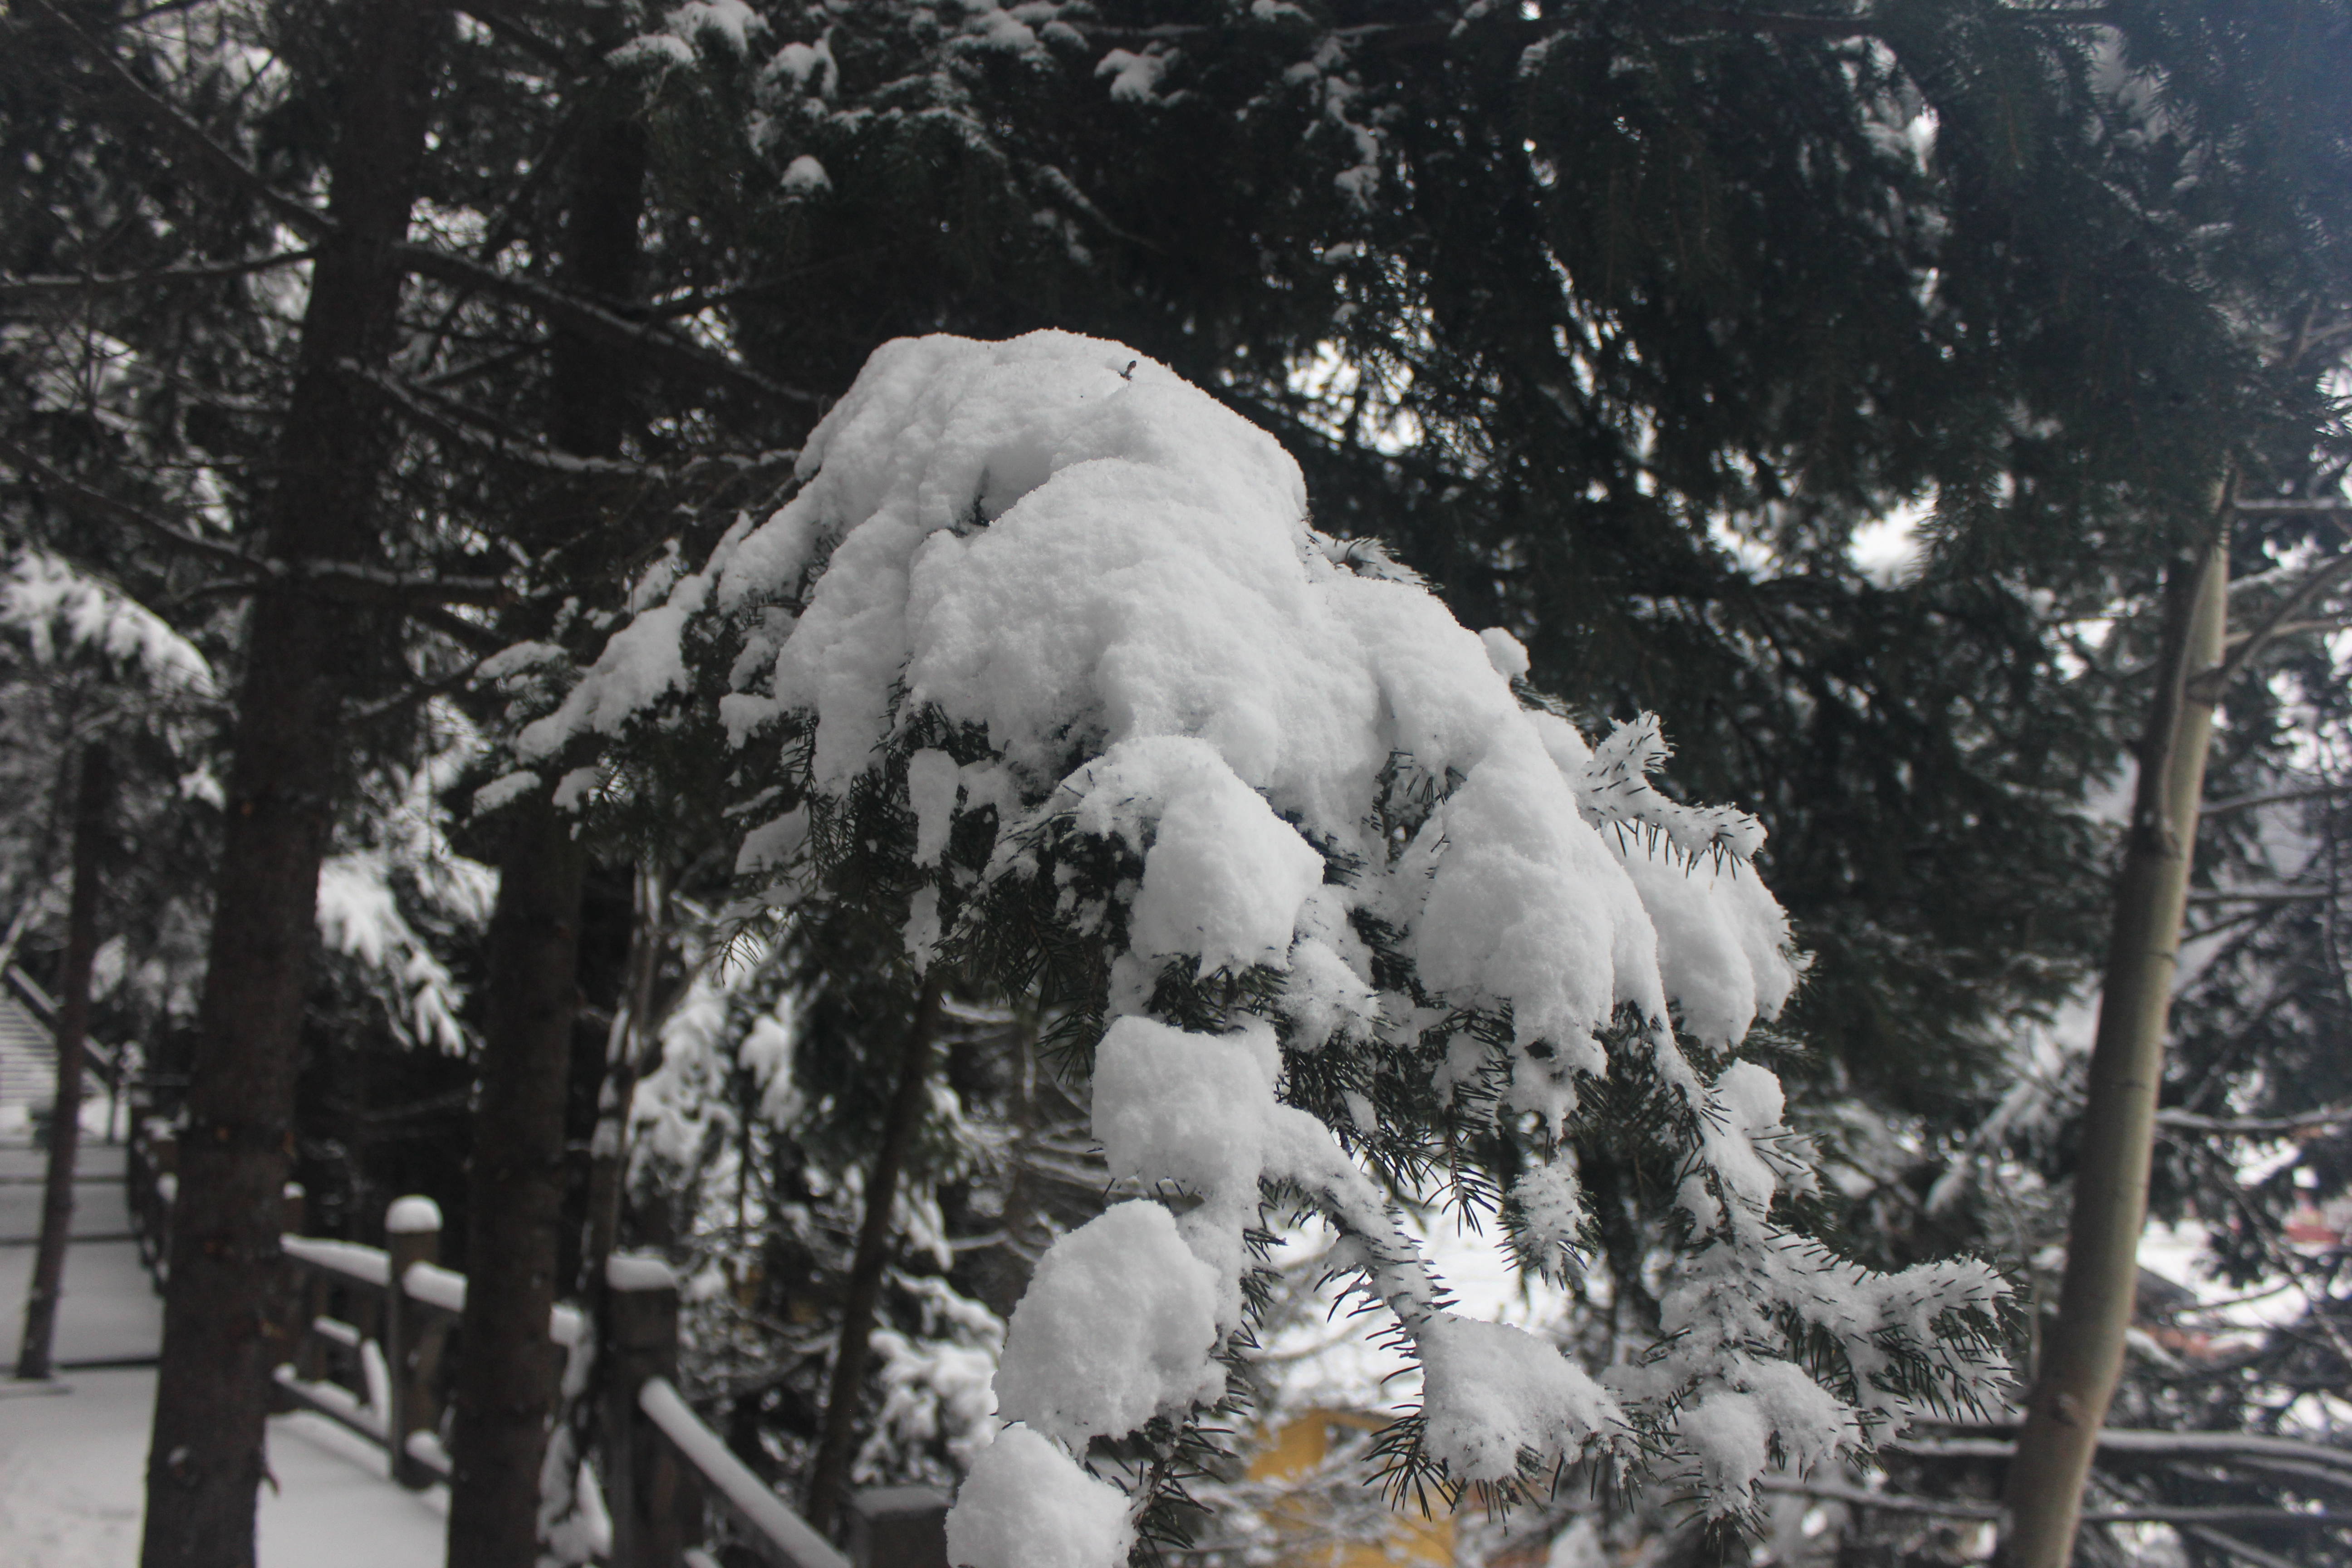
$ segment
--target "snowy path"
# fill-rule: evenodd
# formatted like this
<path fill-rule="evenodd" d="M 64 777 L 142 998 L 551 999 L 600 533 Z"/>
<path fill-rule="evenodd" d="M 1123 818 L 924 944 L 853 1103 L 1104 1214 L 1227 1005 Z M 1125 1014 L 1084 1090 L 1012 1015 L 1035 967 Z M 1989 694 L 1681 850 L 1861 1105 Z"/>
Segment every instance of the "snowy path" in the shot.
<path fill-rule="evenodd" d="M 79 1157 L 73 1232 L 54 1356 L 68 1371 L 78 1363 L 152 1358 L 160 1344 L 162 1310 L 131 1241 L 80 1238 L 127 1237 L 130 1227 L 121 1177 L 124 1155 L 121 1147 L 85 1142 Z M 0 1373 L 13 1367 L 20 1342 L 24 1301 L 35 1255 L 29 1242 L 38 1234 L 45 1154 L 21 1142 L 0 1143 Z"/>
<path fill-rule="evenodd" d="M 77 1367 L 72 1363 L 152 1357 L 160 1342 L 161 1309 L 130 1242 L 78 1242 L 68 1258 L 57 1352 L 63 1370 L 49 1386 L 0 1382 L 0 1560 L 9 1568 L 121 1568 L 135 1562 L 154 1373 L 150 1366 Z M 446 1495 L 410 1493 L 388 1481 L 383 1453 L 320 1418 L 304 1414 L 272 1418 L 268 1459 L 278 1488 L 262 1489 L 259 1510 L 260 1568 L 440 1568 Z M 86 1175 L 114 1178 L 77 1187 L 76 1236 L 116 1236 L 125 1232 L 119 1146 L 87 1148 L 81 1164 Z M 0 1146 L 0 1240 L 32 1237 L 38 1227 L 39 1187 L 8 1179 L 39 1174 L 40 1154 L 18 1144 Z M 31 1258 L 30 1247 L 0 1246 L 0 1356 L 13 1365 Z"/>

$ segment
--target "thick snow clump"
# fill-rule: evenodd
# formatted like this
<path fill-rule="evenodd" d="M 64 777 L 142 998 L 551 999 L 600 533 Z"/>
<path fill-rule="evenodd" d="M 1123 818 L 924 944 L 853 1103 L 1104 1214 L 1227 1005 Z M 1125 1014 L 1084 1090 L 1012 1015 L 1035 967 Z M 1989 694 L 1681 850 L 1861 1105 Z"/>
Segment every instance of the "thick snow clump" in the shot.
<path fill-rule="evenodd" d="M 940 336 L 885 344 L 807 442 L 790 503 L 730 531 L 699 572 L 669 565 L 641 586 L 635 616 L 520 750 L 533 763 L 688 688 L 685 631 L 719 616 L 739 648 L 718 714 L 751 768 L 800 776 L 805 795 L 748 824 L 740 868 L 789 870 L 811 855 L 812 823 L 882 786 L 912 823 L 907 949 L 920 964 L 968 937 L 992 886 L 1043 885 L 1068 939 L 1108 943 L 1111 1024 L 1096 1054 L 1093 1124 L 1114 1176 L 1187 1202 L 1124 1201 L 1055 1245 L 1011 1321 L 996 1388 L 1007 1428 L 977 1459 L 949 1526 L 955 1562 L 1108 1567 L 1125 1558 L 1139 1503 L 1082 1468 L 1089 1441 L 1192 1412 L 1219 1394 L 1264 1182 L 1307 1194 L 1343 1234 L 1339 1256 L 1396 1321 L 1423 1365 L 1424 1449 L 1460 1479 L 1496 1480 L 1623 1441 L 1636 1424 L 1664 1436 L 1719 1512 L 1747 1507 L 1768 1454 L 1821 1457 L 1893 1407 L 1869 1385 L 1856 1412 L 1767 1348 L 1791 1312 L 1832 1334 L 1864 1377 L 1886 1363 L 1876 1335 L 1925 1332 L 1945 1308 L 1984 1304 L 1999 1285 L 1973 1264 L 1870 1277 L 1788 1241 L 1765 1218 L 1775 1194 L 1809 1180 L 1785 1137 L 1779 1085 L 1764 1068 L 1737 1063 L 1711 1086 L 1684 1056 L 1673 1030 L 1722 1050 L 1780 1008 L 1799 978 L 1785 917 L 1749 864 L 1764 831 L 1738 811 L 1679 805 L 1651 784 L 1666 748 L 1646 715 L 1592 742 L 1524 690 L 1528 654 L 1507 630 L 1471 631 L 1376 548 L 1315 531 L 1299 469 L 1274 439 L 1162 366 L 1117 344 L 1048 331 L 995 344 Z M 1577 1110 L 1577 1074 L 1609 1070 L 1601 1032 L 1630 1015 L 1681 1114 L 1698 1268 L 1668 1300 L 1681 1340 L 1604 1385 L 1537 1335 L 1454 1315 L 1381 1191 L 1318 1116 L 1283 1102 L 1286 1059 L 1339 1049 L 1409 1064 L 1424 1039 L 1445 1043 L 1428 1089 L 1499 1088 L 1482 1113 L 1518 1117 L 1541 1148 Z M 1215 1032 L 1190 1032 L 1148 1016 L 1160 976 L 1268 975 Z M 1528 1239 L 1556 1255 L 1583 1224 L 1572 1163 L 1528 1169 L 1513 1187 Z M 1046 845 L 1097 844 L 1139 869 L 1095 889 Z"/>
<path fill-rule="evenodd" d="M 1300 472 L 1274 439 L 1162 367 L 1115 344 L 1051 332 L 993 344 L 941 337 L 887 343 L 808 442 L 799 495 L 672 590 L 678 608 L 729 610 L 807 589 L 800 615 L 739 661 L 727 719 L 739 734 L 789 710 L 813 716 L 816 784 L 836 791 L 878 763 L 900 722 L 917 713 L 984 730 L 994 761 L 942 777 L 943 755 L 920 776 L 921 851 L 935 854 L 956 811 L 1072 812 L 1083 830 L 1150 845 L 1129 928 L 1135 957 L 1284 967 L 1330 851 L 1381 867 L 1393 858 L 1372 819 L 1391 757 L 1415 780 L 1461 782 L 1358 902 L 1410 932 L 1424 981 L 1458 1005 L 1509 1009 L 1522 1045 L 1549 1040 L 1572 1067 L 1598 1067 L 1592 1035 L 1623 1002 L 1664 1018 L 1670 1004 L 1690 1006 L 1698 1033 L 1728 1043 L 1794 984 L 1784 917 L 1743 862 L 1763 837 L 1750 818 L 1675 806 L 1643 779 L 1664 753 L 1652 727 L 1598 758 L 1565 721 L 1522 704 L 1511 687 L 1527 657 L 1507 632 L 1470 633 L 1409 575 L 1311 529 Z M 585 684 L 628 694 L 676 681 L 674 658 L 633 646 Z M 572 722 L 608 725 L 608 700 L 574 692 Z M 1654 921 L 1644 891 L 1673 908 Z M 1694 854 L 1707 870 L 1684 885 Z"/>

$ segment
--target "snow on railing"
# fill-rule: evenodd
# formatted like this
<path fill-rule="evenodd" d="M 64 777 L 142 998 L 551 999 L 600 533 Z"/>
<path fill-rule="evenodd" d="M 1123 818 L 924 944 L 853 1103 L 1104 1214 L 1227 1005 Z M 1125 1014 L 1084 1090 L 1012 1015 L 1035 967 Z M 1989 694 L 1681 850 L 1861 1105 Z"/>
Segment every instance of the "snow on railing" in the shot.
<path fill-rule="evenodd" d="M 389 1277 L 386 1255 L 383 1249 L 339 1240 L 290 1236 L 281 1237 L 281 1246 L 288 1256 L 314 1268 L 324 1269 L 358 1282 L 380 1288 L 387 1283 Z"/>
<path fill-rule="evenodd" d="M 292 1233 L 300 1221 L 299 1187 L 289 1187 L 283 1251 L 301 1275 L 301 1308 L 291 1336 L 293 1360 L 275 1372 L 282 1404 L 312 1410 L 384 1447 L 394 1478 L 404 1486 L 420 1489 L 450 1473 L 437 1434 L 440 1407 L 437 1373 L 449 1332 L 463 1304 L 463 1277 L 437 1266 L 441 1218 L 437 1206 L 421 1196 L 399 1199 L 386 1215 L 387 1248 Z"/>
<path fill-rule="evenodd" d="M 699 1419 L 666 1378 L 649 1377 L 638 1389 L 637 1405 L 693 1468 L 721 1495 L 734 1514 L 780 1552 L 787 1568 L 850 1568 L 849 1560 L 815 1532 L 730 1450 L 717 1435 Z"/>
<path fill-rule="evenodd" d="M 698 1418 L 676 1390 L 678 1284 L 667 1265 L 649 1256 L 620 1256 L 606 1269 L 608 1319 L 597 1340 L 611 1389 L 601 1425 L 598 1470 L 612 1514 L 611 1568 L 681 1568 L 703 1558 L 707 1508 L 726 1519 L 730 1534 L 772 1568 L 944 1568 L 944 1497 L 890 1488 L 851 1501 L 852 1550 L 846 1556 L 807 1524 Z M 449 1333 L 464 1314 L 468 1281 L 437 1261 L 441 1215 L 425 1199 L 403 1198 L 387 1215 L 386 1248 L 294 1234 L 299 1202 L 289 1195 L 289 1229 L 281 1246 L 301 1276 L 301 1314 L 290 1337 L 295 1357 L 273 1373 L 282 1405 L 319 1413 L 384 1448 L 401 1484 L 420 1489 L 452 1473 L 441 1430 L 441 1373 Z M 591 1337 L 591 1321 L 577 1308 L 557 1303 L 550 1314 L 548 1340 L 581 1355 Z"/>
<path fill-rule="evenodd" d="M 299 1382 L 290 1363 L 275 1368 L 275 1382 L 294 1398 L 358 1433 L 381 1444 L 384 1438 L 384 1423 L 382 1412 L 339 1384 L 328 1381 L 297 1386 Z"/>
<path fill-rule="evenodd" d="M 411 1266 L 403 1276 L 404 1289 L 412 1299 L 454 1316 L 462 1316 L 467 1294 L 467 1276 L 433 1263 L 421 1262 Z M 578 1308 L 558 1302 L 551 1308 L 549 1338 L 553 1344 L 568 1349 L 579 1342 L 586 1331 L 586 1319 Z"/>

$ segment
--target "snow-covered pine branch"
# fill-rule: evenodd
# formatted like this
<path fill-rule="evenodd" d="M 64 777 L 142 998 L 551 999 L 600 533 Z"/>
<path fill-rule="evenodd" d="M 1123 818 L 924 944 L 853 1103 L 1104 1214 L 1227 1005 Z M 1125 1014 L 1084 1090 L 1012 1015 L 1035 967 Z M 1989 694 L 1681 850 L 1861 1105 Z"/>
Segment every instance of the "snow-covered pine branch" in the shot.
<path fill-rule="evenodd" d="M 1741 814 L 1677 806 L 1646 781 L 1664 753 L 1653 725 L 1624 726 L 1596 753 L 1565 718 L 1513 692 L 1526 658 L 1507 636 L 1465 631 L 1422 584 L 1309 523 L 1300 472 L 1274 440 L 1163 367 L 1110 342 L 1042 332 L 997 345 L 940 337 L 885 344 L 807 444 L 797 496 L 639 612 L 537 744 L 554 751 L 565 724 L 625 733 L 636 709 L 688 690 L 688 660 L 726 660 L 719 719 L 768 806 L 744 840 L 742 867 L 793 878 L 804 895 L 899 909 L 908 957 L 1059 1008 L 1074 1068 L 1091 1066 L 1094 1127 L 1114 1173 L 1181 1202 L 1121 1202 L 1054 1246 L 1012 1321 L 997 1388 L 1005 1430 L 978 1457 L 950 1524 L 954 1560 L 980 1568 L 1123 1562 L 1180 1432 L 1226 1393 L 1223 1355 L 1246 1326 L 1252 1232 L 1269 1197 L 1307 1205 L 1337 1226 L 1356 1288 L 1391 1312 L 1424 1379 L 1397 1462 L 1445 1486 L 1512 1484 L 1588 1457 L 1686 1479 L 1717 1516 L 1745 1514 L 1768 1468 L 1809 1466 L 1863 1446 L 1917 1406 L 1975 1404 L 2002 1373 L 1993 1317 L 2003 1287 L 1974 1261 L 1872 1274 L 1785 1227 L 1773 1201 L 1810 1184 L 1773 1074 L 1750 1061 L 1704 1071 L 1785 1003 L 1800 975 L 1784 917 L 1749 863 L 1763 830 Z M 1505 1214 L 1528 1267 L 1570 1268 L 1586 1226 L 1570 1144 L 1598 1133 L 1643 1143 L 1678 1170 L 1683 1255 L 1654 1354 L 1597 1378 L 1535 1334 L 1454 1313 L 1394 1206 L 1454 1182 L 1489 1201 L 1453 1141 L 1473 1131 L 1522 1152 Z"/>
<path fill-rule="evenodd" d="M 189 696 L 206 700 L 217 695 L 215 674 L 207 658 L 176 628 L 116 586 L 37 549 L 19 552 L 0 584 L 0 626 L 24 634 L 37 662 L 48 663 L 68 650 L 91 650 L 137 677 L 158 697 Z"/>

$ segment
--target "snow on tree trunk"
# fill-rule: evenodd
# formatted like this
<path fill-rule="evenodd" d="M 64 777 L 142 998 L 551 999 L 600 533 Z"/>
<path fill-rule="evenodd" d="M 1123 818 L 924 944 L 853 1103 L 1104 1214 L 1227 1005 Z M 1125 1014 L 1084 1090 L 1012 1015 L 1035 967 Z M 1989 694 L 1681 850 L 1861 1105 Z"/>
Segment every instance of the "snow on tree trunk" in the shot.
<path fill-rule="evenodd" d="M 1223 1355 L 1246 1326 L 1250 1237 L 1268 1199 L 1313 1207 L 1339 1230 L 1356 1287 L 1386 1307 L 1423 1372 L 1423 1408 L 1391 1444 L 1396 1462 L 1446 1485 L 1512 1485 L 1582 1458 L 1643 1464 L 1698 1487 L 1716 1516 L 1746 1515 L 1770 1464 L 1810 1465 L 1866 1443 L 1919 1404 L 1973 1404 L 1999 1379 L 1997 1276 L 1967 1260 L 1874 1275 L 1785 1227 L 1773 1201 L 1811 1183 L 1771 1072 L 1724 1056 L 1789 998 L 1801 970 L 1782 913 L 1750 865 L 1764 830 L 1737 810 L 1680 806 L 1649 782 L 1666 749 L 1646 716 L 1592 744 L 1523 681 L 1527 657 L 1507 632 L 1472 633 L 1378 546 L 1315 531 L 1298 468 L 1272 438 L 1163 367 L 1116 344 L 1049 331 L 992 345 L 943 336 L 887 343 L 810 439 L 793 500 L 650 599 L 524 750 L 549 756 L 575 728 L 614 731 L 693 685 L 689 668 L 725 672 L 717 712 L 761 801 L 739 863 L 818 899 L 854 898 L 902 909 L 907 959 L 1058 1005 L 1111 1170 L 1142 1192 L 1056 1242 L 1012 1320 L 997 1388 L 1005 1431 L 979 1459 L 950 1523 L 950 1556 L 972 1568 L 1122 1561 L 1193 1417 L 1225 1394 Z M 1510 1140 L 1526 1156 L 1502 1215 L 1523 1266 L 1568 1269 L 1586 1226 L 1568 1138 L 1591 1126 L 1591 1084 L 1678 1163 L 1682 1256 L 1655 1353 L 1596 1379 L 1536 1334 L 1455 1314 L 1391 1202 L 1464 1180 L 1447 1139 L 1467 1130 Z"/>

